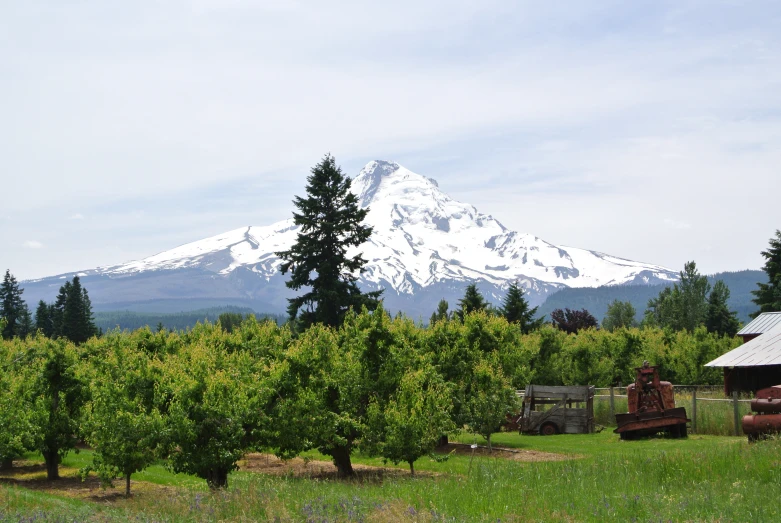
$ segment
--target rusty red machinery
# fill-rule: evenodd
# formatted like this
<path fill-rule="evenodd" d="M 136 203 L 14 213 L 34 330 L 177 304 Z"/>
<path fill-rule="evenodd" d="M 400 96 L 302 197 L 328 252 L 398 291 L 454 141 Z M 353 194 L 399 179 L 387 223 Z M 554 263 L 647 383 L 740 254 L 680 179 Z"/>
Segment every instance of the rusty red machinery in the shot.
<path fill-rule="evenodd" d="M 743 417 L 742 422 L 743 433 L 747 435 L 749 442 L 754 441 L 764 436 L 771 434 L 777 434 L 781 432 L 781 385 L 777 385 L 757 391 L 756 396 L 751 402 L 751 409 L 758 414 L 750 414 Z"/>
<path fill-rule="evenodd" d="M 651 366 L 646 360 L 642 367 L 636 368 L 636 382 L 627 386 L 628 407 L 629 413 L 616 414 L 617 427 L 614 431 L 624 440 L 628 440 L 661 432 L 665 432 L 670 436 L 676 438 L 684 438 L 688 436 L 687 427 L 689 420 L 683 407 L 675 407 L 673 388 L 672 383 L 660 380 L 657 366 Z"/>

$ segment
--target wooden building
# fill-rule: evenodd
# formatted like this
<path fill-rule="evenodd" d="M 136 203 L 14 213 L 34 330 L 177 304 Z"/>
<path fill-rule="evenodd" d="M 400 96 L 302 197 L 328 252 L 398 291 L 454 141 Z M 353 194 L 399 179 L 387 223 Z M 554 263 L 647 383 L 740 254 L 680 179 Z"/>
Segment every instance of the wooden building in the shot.
<path fill-rule="evenodd" d="M 726 394 L 730 394 L 734 391 L 755 393 L 757 390 L 776 385 L 781 385 L 781 312 L 762 314 L 743 328 L 738 334 L 746 340 L 744 344 L 705 365 L 711 367 L 722 367 L 724 371 L 724 388 Z"/>

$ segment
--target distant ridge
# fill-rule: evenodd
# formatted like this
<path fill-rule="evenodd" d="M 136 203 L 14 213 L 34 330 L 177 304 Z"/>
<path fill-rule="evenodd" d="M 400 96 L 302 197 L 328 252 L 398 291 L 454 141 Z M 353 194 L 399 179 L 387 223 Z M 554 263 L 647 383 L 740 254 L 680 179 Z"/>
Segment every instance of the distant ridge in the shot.
<path fill-rule="evenodd" d="M 384 289 L 385 306 L 392 311 L 403 311 L 413 317 L 428 318 L 442 297 L 454 307 L 467 285 L 476 282 L 488 301 L 499 304 L 511 282 L 519 282 L 533 306 L 542 303 L 550 294 L 564 288 L 584 288 L 608 285 L 647 285 L 675 281 L 678 273 L 666 268 L 580 248 L 553 245 L 529 233 L 511 231 L 489 214 L 484 214 L 471 205 L 457 201 L 445 194 L 434 180 L 415 173 L 394 162 L 376 160 L 368 163 L 353 180 L 352 189 L 369 212 L 365 221 L 375 229 L 369 241 L 357 248 L 368 262 L 358 282 L 365 289 Z M 229 304 L 282 314 L 291 295 L 279 270 L 281 262 L 274 253 L 291 247 L 299 230 L 290 218 L 267 226 L 246 226 L 193 242 L 139 260 L 79 272 L 96 310 L 127 308 L 140 304 L 175 302 L 193 303 Z M 39 299 L 52 301 L 67 274 L 24 283 L 26 299 L 34 303 Z"/>

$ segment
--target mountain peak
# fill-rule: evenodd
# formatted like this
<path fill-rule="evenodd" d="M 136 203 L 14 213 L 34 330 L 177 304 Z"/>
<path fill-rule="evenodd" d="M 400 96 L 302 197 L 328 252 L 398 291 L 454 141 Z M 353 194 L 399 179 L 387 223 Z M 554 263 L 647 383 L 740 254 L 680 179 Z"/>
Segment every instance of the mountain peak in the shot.
<path fill-rule="evenodd" d="M 438 187 L 436 181 L 413 172 L 395 162 L 382 160 L 374 160 L 366 164 L 352 183 L 352 191 L 359 196 L 362 207 L 366 207 L 375 200 L 382 187 L 388 188 L 393 185 L 404 184 L 409 191 L 411 185 L 424 189 L 431 185 Z"/>

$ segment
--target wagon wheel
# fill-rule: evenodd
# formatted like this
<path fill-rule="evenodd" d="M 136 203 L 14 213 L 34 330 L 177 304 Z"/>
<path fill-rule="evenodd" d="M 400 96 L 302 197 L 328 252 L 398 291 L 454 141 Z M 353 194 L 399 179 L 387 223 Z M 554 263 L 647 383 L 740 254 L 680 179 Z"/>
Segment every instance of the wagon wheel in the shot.
<path fill-rule="evenodd" d="M 540 435 L 548 436 L 555 435 L 559 433 L 558 427 L 554 423 L 550 422 L 546 422 L 539 428 Z"/>

